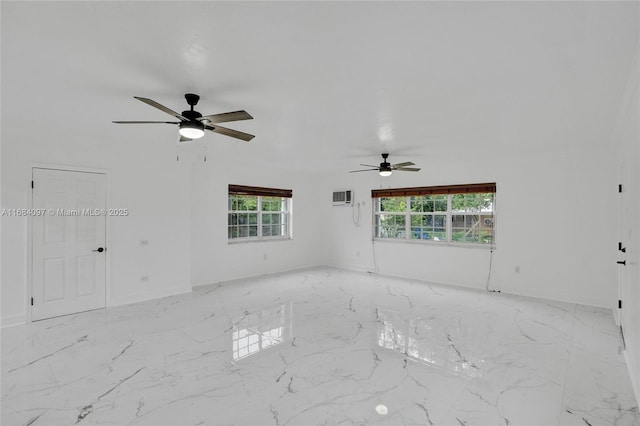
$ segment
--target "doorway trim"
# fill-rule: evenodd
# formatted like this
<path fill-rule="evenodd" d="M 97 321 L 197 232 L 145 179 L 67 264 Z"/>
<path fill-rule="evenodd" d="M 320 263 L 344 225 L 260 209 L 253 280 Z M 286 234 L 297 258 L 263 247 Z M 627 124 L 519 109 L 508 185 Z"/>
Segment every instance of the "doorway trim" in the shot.
<path fill-rule="evenodd" d="M 106 182 L 105 195 L 105 205 L 107 210 L 111 204 L 111 175 L 109 169 L 79 166 L 32 162 L 29 165 L 28 175 L 29 175 L 27 203 L 29 209 L 33 209 L 33 192 L 31 186 L 31 181 L 33 181 L 33 173 L 34 169 L 41 169 L 102 174 L 104 174 Z M 26 266 L 26 287 L 25 295 L 26 313 L 25 323 L 29 323 L 33 322 L 33 310 L 30 302 L 33 295 L 33 220 L 30 216 L 27 223 Z M 105 216 L 105 244 L 107 248 L 105 255 L 105 308 L 111 307 L 111 271 L 110 267 L 111 261 L 111 226 L 109 214 Z"/>

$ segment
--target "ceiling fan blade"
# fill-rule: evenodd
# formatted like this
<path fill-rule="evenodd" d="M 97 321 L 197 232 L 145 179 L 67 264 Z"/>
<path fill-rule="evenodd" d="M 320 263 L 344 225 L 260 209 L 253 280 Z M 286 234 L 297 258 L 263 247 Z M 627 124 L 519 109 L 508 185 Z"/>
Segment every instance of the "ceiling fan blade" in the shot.
<path fill-rule="evenodd" d="M 205 128 L 215 133 L 218 133 L 227 136 L 235 138 L 246 141 L 251 141 L 255 136 L 250 134 L 234 130 L 219 126 L 212 126 L 206 125 Z"/>
<path fill-rule="evenodd" d="M 359 164 L 362 166 L 369 167 L 373 167 L 377 169 L 380 166 L 373 165 L 363 164 Z"/>
<path fill-rule="evenodd" d="M 399 168 L 392 168 L 392 170 L 405 171 L 416 172 L 422 170 L 419 168 L 410 168 L 412 167 L 406 168 L 403 167 Z"/>
<path fill-rule="evenodd" d="M 243 110 L 237 111 L 217 114 L 209 115 L 198 118 L 198 120 L 203 122 L 208 123 L 214 124 L 219 123 L 236 121 L 254 119 L 250 114 Z"/>
<path fill-rule="evenodd" d="M 398 167 L 411 166 L 416 164 L 412 162 L 404 162 L 402 163 L 398 163 L 391 166 L 394 167 Z"/>
<path fill-rule="evenodd" d="M 174 111 L 150 99 L 141 97 L 134 96 L 134 98 L 135 98 L 151 106 L 158 109 L 179 119 L 183 121 L 190 121 L 189 119 Z"/>
<path fill-rule="evenodd" d="M 378 171 L 378 168 L 374 168 L 370 169 L 358 170 L 349 171 L 349 173 L 361 172 L 370 171 Z"/>
<path fill-rule="evenodd" d="M 188 142 L 193 141 L 193 139 L 187 138 L 183 136 L 181 136 L 179 142 Z"/>
<path fill-rule="evenodd" d="M 112 123 L 119 124 L 179 124 L 179 122 L 174 122 L 154 121 L 112 121 Z"/>

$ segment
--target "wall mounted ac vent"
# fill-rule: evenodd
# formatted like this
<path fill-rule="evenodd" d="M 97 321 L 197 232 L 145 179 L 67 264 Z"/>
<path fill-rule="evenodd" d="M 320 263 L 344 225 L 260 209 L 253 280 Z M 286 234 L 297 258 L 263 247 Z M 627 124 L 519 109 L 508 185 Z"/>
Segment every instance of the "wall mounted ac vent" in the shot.
<path fill-rule="evenodd" d="M 333 191 L 333 206 L 348 206 L 352 205 L 353 199 L 353 194 L 352 190 L 344 190 L 340 191 Z"/>

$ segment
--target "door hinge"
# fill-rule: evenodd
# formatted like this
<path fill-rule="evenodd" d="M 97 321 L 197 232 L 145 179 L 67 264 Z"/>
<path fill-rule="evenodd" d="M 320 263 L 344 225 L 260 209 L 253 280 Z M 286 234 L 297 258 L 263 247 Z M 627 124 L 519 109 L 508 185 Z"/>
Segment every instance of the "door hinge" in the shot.
<path fill-rule="evenodd" d="M 623 192 L 623 186 L 624 185 L 620 184 L 618 186 L 618 192 L 621 193 Z"/>
<path fill-rule="evenodd" d="M 34 304 L 34 299 L 35 298 L 31 297 L 31 306 L 35 305 Z"/>
<path fill-rule="evenodd" d="M 31 183 L 31 187 L 33 190 L 34 186 L 34 182 L 32 179 Z"/>
<path fill-rule="evenodd" d="M 618 300 L 618 309 L 622 309 L 622 300 Z"/>

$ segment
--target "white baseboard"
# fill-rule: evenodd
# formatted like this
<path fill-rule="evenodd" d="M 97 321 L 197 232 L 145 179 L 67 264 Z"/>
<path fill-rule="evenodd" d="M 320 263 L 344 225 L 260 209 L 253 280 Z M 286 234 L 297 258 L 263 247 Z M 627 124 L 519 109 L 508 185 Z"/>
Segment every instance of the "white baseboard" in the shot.
<path fill-rule="evenodd" d="M 151 294 L 147 293 L 137 293 L 128 295 L 127 299 L 121 300 L 116 299 L 112 299 L 111 302 L 107 308 L 127 305 L 149 301 L 163 298 L 173 296 L 189 293 L 193 290 L 189 288 L 185 290 L 185 289 L 181 287 L 179 288 L 170 288 L 163 291 Z"/>
<path fill-rule="evenodd" d="M 260 274 L 241 276 L 235 277 L 229 277 L 225 279 L 216 280 L 208 282 L 192 283 L 193 288 L 210 285 L 218 283 L 234 283 L 232 282 L 247 280 L 259 278 L 266 278 L 276 276 L 293 272 L 298 272 L 308 270 L 312 270 L 320 268 L 327 267 L 327 265 L 310 265 L 308 266 L 303 266 L 290 269 L 286 269 L 281 271 L 273 272 L 268 272 Z"/>
<path fill-rule="evenodd" d="M 627 368 L 632 385 L 638 406 L 640 406 L 640 371 L 635 371 L 636 365 L 633 361 L 635 360 L 632 354 L 627 350 L 624 351 L 624 356 Z M 634 355 L 638 357 L 638 354 Z"/>
<path fill-rule="evenodd" d="M 14 326 L 23 325 L 26 323 L 26 314 L 22 314 L 4 317 L 2 317 L 1 322 L 1 328 L 5 328 Z"/>

